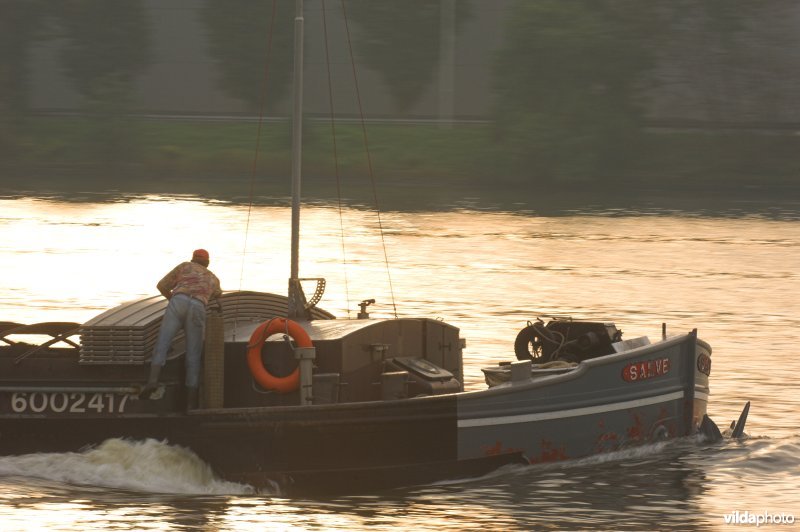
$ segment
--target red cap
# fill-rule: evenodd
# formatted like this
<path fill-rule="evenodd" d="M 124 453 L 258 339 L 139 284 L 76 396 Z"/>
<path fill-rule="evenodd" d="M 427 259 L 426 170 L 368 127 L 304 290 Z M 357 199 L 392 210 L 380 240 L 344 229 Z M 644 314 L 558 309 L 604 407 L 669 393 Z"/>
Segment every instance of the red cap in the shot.
<path fill-rule="evenodd" d="M 198 249 L 193 252 L 193 254 L 192 258 L 195 259 L 195 258 L 200 259 L 209 260 L 209 252 L 204 249 Z"/>

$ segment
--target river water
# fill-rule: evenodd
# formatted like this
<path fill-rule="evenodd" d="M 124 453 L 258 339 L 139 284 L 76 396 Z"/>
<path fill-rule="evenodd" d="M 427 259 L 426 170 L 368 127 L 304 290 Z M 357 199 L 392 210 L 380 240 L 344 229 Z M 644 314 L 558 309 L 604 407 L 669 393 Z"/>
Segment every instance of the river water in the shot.
<path fill-rule="evenodd" d="M 555 465 L 507 468 L 478 479 L 405 488 L 367 496 L 292 499 L 219 479 L 191 453 L 159 441 L 110 441 L 85 453 L 0 457 L 0 530 L 307 530 L 402 529 L 406 530 L 629 529 L 727 529 L 726 519 L 787 521 L 800 516 L 800 360 L 800 205 L 745 204 L 728 210 L 580 207 L 544 213 L 523 206 L 490 209 L 475 203 L 382 212 L 380 219 L 369 209 L 319 201 L 303 210 L 300 272 L 303 277 L 326 277 L 328 289 L 319 306 L 343 318 L 356 315 L 359 300 L 375 297 L 372 316 L 435 316 L 459 327 L 466 338 L 465 379 L 468 390 L 484 386 L 480 366 L 513 358 L 513 341 L 519 329 L 538 316 L 559 315 L 614 321 L 627 337 L 660 337 L 662 321 L 672 333 L 695 329 L 713 348 L 711 415 L 723 429 L 736 417 L 747 399 L 752 401 L 746 440 L 709 444 L 691 438 Z M 28 323 L 40 321 L 84 321 L 121 302 L 153 294 L 159 278 L 199 246 L 211 251 L 211 267 L 227 289 L 248 289 L 284 293 L 289 271 L 289 209 L 284 201 L 264 198 L 250 209 L 243 203 L 177 195 L 114 195 L 71 197 L 7 193 L 0 198 L 0 269 L 3 273 L 0 319 Z"/>

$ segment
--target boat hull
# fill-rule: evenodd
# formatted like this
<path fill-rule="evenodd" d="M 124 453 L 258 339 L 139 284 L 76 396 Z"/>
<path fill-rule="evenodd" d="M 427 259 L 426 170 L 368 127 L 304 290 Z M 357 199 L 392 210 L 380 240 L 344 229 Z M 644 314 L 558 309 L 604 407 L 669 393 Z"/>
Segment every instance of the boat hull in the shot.
<path fill-rule="evenodd" d="M 693 333 L 629 351 L 584 361 L 573 371 L 536 380 L 523 380 L 475 394 L 465 394 L 459 398 L 458 426 L 459 458 L 468 459 L 481 455 L 522 451 L 531 464 L 576 458 L 664 439 L 689 435 L 696 429 L 706 411 L 708 396 L 708 375 L 698 370 L 698 361 L 708 358 L 710 371 L 710 347 Z"/>
<path fill-rule="evenodd" d="M 486 390 L 398 400 L 301 406 L 226 408 L 167 414 L 150 413 L 65 415 L 13 414 L 6 405 L 0 418 L 0 454 L 77 451 L 112 438 L 157 439 L 187 447 L 208 462 L 221 477 L 258 486 L 279 485 L 286 494 L 307 494 L 362 491 L 450 478 L 480 475 L 505 464 L 546 462 L 571 459 L 690 434 L 696 429 L 707 405 L 710 348 L 693 333 L 621 353 L 587 360 L 570 372 L 538 378 L 526 377 Z M 10 401 L 10 394 L 3 393 L 3 401 Z"/>

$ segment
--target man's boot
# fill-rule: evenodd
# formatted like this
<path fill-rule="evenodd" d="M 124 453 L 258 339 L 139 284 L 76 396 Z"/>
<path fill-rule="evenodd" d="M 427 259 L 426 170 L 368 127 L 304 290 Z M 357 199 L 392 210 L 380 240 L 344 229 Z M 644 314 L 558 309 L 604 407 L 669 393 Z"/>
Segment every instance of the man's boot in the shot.
<path fill-rule="evenodd" d="M 199 399 L 198 387 L 192 387 L 186 386 L 186 411 L 194 410 L 198 408 L 198 397 Z"/>
<path fill-rule="evenodd" d="M 139 399 L 144 400 L 148 400 L 151 398 L 151 394 L 157 389 L 158 385 L 158 381 L 160 373 L 162 366 L 156 365 L 150 365 L 150 371 L 148 381 L 142 389 L 139 395 Z"/>

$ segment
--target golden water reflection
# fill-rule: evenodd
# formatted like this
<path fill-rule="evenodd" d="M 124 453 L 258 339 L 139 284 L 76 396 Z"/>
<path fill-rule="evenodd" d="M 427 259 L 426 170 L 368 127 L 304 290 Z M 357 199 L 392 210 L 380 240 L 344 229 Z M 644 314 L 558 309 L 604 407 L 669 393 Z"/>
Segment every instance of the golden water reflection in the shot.
<path fill-rule="evenodd" d="M 300 276 L 327 278 L 327 291 L 320 306 L 342 318 L 355 315 L 360 299 L 375 298 L 374 317 L 409 316 L 438 317 L 459 327 L 466 338 L 465 379 L 469 390 L 484 387 L 480 365 L 513 358 L 513 341 L 518 330 L 538 315 L 554 314 L 614 321 L 628 338 L 643 335 L 658 337 L 664 321 L 672 333 L 698 328 L 700 336 L 713 345 L 711 414 L 722 427 L 737 416 L 745 400 L 754 401 L 747 430 L 754 438 L 745 443 L 696 449 L 651 477 L 649 457 L 624 460 L 604 477 L 595 465 L 585 479 L 590 487 L 536 472 L 502 481 L 523 490 L 537 489 L 544 505 L 574 494 L 569 511 L 584 523 L 613 523 L 607 492 L 614 496 L 619 468 L 624 467 L 632 496 L 619 501 L 619 511 L 640 515 L 650 512 L 706 512 L 705 525 L 722 526 L 722 513 L 750 509 L 800 513 L 800 473 L 797 466 L 800 400 L 798 345 L 800 341 L 800 272 L 800 223 L 752 217 L 726 218 L 676 216 L 598 216 L 587 213 L 552 218 L 533 214 L 460 210 L 445 212 L 389 212 L 382 215 L 391 281 L 391 290 L 375 213 L 362 209 L 344 208 L 344 257 L 338 208 L 317 204 L 303 209 Z M 289 208 L 282 205 L 254 205 L 247 236 L 247 206 L 185 198 L 146 196 L 120 202 L 74 203 L 42 199 L 0 199 L 0 263 L 5 281 L 0 296 L 0 319 L 28 323 L 40 321 L 84 321 L 124 301 L 156 293 L 155 284 L 162 275 L 200 246 L 211 251 L 211 266 L 226 289 L 248 289 L 285 293 L 289 271 Z M 52 503 L 10 494 L 0 497 L 0 515 L 14 520 L 10 526 L 37 523 L 40 528 L 96 530 L 118 528 L 173 530 L 196 526 L 217 530 L 398 528 L 398 523 L 415 529 L 516 528 L 514 504 L 529 514 L 549 515 L 549 508 L 535 506 L 536 500 L 489 493 L 483 505 L 479 489 L 470 486 L 449 492 L 446 487 L 415 493 L 410 500 L 370 499 L 307 503 L 264 497 L 217 497 L 196 516 L 193 508 L 205 504 L 200 498 L 181 504 L 147 502 L 100 506 L 80 500 Z M 598 492 L 589 509 L 578 502 Z"/>

